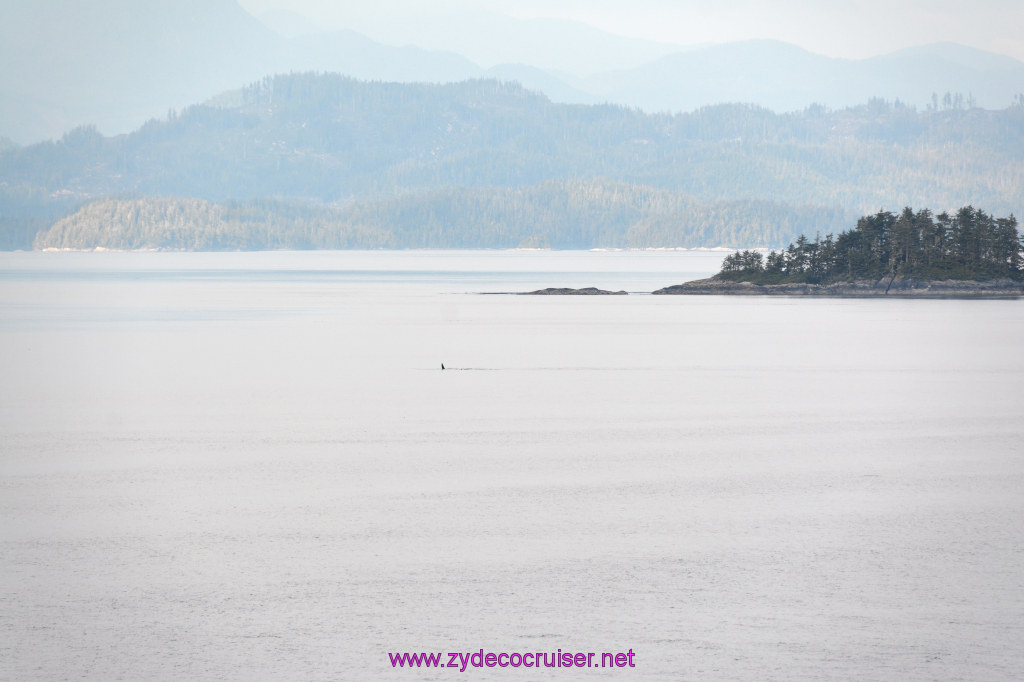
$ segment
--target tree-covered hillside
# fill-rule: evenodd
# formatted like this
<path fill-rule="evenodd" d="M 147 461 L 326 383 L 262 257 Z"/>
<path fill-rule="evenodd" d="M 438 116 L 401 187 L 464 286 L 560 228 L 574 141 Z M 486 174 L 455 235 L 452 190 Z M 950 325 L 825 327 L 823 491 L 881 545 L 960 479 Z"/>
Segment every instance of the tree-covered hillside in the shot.
<path fill-rule="evenodd" d="M 775 243 L 800 230 L 841 227 L 846 217 L 825 209 L 809 207 L 798 208 L 747 201 L 700 203 L 682 194 L 617 183 L 590 181 L 549 181 L 532 187 L 513 189 L 471 188 L 349 204 L 343 208 L 268 200 L 212 202 L 200 199 L 136 198 L 102 199 L 91 202 L 38 235 L 33 246 L 42 249 L 75 249 L 101 247 L 109 249 L 248 250 L 256 249 L 439 248 L 455 246 L 470 248 L 552 247 L 557 248 L 700 246 L 719 243 L 728 244 Z"/>
<path fill-rule="evenodd" d="M 813 107 L 801 113 L 781 115 L 749 105 L 723 105 L 677 115 L 652 115 L 616 106 L 559 105 L 515 85 L 483 80 L 441 85 L 360 82 L 337 75 L 297 74 L 273 77 L 146 125 L 130 135 L 107 138 L 85 127 L 58 141 L 0 151 L 0 228 L 7 248 L 30 245 L 35 228 L 96 199 L 118 196 L 190 198 L 219 203 L 268 199 L 332 211 L 368 212 L 394 236 L 393 247 L 432 244 L 453 247 L 507 240 L 499 235 L 459 240 L 490 222 L 515 221 L 499 205 L 519 190 L 551 205 L 528 208 L 557 222 L 547 232 L 551 244 L 588 244 L 562 222 L 562 206 L 572 204 L 574 182 L 630 186 L 653 197 L 662 191 L 690 204 L 621 217 L 612 228 L 587 227 L 596 234 L 649 245 L 693 243 L 694 233 L 678 235 L 680 224 L 702 225 L 701 245 L 783 245 L 801 231 L 832 231 L 833 223 L 809 230 L 800 216 L 815 211 L 843 219 L 890 205 L 985 205 L 1003 214 L 1016 210 L 1024 192 L 1024 106 L 997 111 L 970 109 L 921 112 L 880 101 L 840 112 Z M 431 201 L 448 205 L 447 223 L 473 225 L 472 230 L 450 229 L 440 244 L 425 222 L 381 223 L 422 210 Z M 728 210 L 716 224 L 717 205 L 745 206 L 746 226 L 730 226 Z M 582 214 L 607 222 L 598 197 Z M 678 213 L 690 216 L 694 205 L 704 212 L 698 220 L 679 220 Z"/>

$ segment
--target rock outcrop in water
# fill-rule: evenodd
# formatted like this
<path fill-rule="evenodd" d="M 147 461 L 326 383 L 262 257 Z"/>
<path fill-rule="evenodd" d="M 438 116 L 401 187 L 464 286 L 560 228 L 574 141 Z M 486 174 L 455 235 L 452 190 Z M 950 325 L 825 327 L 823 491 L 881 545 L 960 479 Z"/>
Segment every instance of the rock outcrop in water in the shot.
<path fill-rule="evenodd" d="M 593 287 L 587 287 L 578 289 L 568 288 L 549 288 L 528 292 L 523 292 L 523 295 L 627 295 L 626 291 L 614 291 L 603 290 Z"/>
<path fill-rule="evenodd" d="M 790 283 L 761 285 L 748 282 L 736 282 L 713 277 L 667 287 L 653 292 L 656 295 L 763 295 L 861 297 L 961 297 L 965 298 L 982 297 L 1016 297 L 1024 295 L 1024 283 L 1007 278 L 983 281 L 955 280 L 932 281 L 898 277 L 894 278 L 887 277 L 877 280 L 859 280 L 829 284 Z"/>

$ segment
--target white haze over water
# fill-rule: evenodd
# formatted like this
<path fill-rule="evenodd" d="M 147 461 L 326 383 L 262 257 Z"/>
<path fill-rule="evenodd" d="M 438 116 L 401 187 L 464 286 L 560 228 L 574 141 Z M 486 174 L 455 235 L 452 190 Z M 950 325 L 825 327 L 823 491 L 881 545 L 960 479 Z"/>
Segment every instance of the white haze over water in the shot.
<path fill-rule="evenodd" d="M 471 16 L 492 15 L 494 21 L 503 16 L 521 19 L 559 19 L 583 23 L 614 34 L 684 46 L 761 39 L 781 40 L 829 57 L 861 59 L 937 42 L 954 42 L 1024 60 L 1024 40 L 1019 27 L 1024 26 L 1024 5 L 1017 0 L 873 0 L 814 2 L 803 0 L 551 0 L 531 2 L 500 0 L 445 0 L 426 3 L 419 0 L 382 0 L 372 3 L 338 3 L 331 0 L 239 0 L 242 6 L 256 16 L 278 8 L 301 14 L 323 30 L 346 28 L 356 29 L 390 45 L 415 44 L 438 49 L 450 49 L 431 40 L 431 31 L 457 37 L 459 24 Z"/>
<path fill-rule="evenodd" d="M 645 291 L 716 271 L 722 255 L 678 252 L 534 253 L 486 252 L 242 253 L 238 254 L 0 253 L 0 679 L 433 679 L 863 680 L 1016 679 L 1023 677 L 1024 455 L 1024 302 L 706 297 L 488 297 L 471 292 L 586 285 Z M 391 670 L 388 651 L 478 651 L 636 651 L 634 670 Z"/>

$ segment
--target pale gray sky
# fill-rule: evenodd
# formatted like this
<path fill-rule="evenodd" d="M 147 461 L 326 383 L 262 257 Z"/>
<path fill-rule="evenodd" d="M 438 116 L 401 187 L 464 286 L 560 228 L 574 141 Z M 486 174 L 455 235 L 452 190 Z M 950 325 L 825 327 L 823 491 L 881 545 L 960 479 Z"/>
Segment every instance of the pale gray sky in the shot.
<path fill-rule="evenodd" d="M 688 45 L 762 38 L 778 39 L 826 56 L 860 58 L 886 53 L 905 47 L 949 41 L 1008 55 L 1024 61 L 1024 0 L 521 0 L 360 0 L 240 0 L 240 4 L 255 15 L 281 6 L 304 15 L 329 28 L 349 28 L 375 34 L 375 38 L 386 42 L 389 22 L 398 19 L 407 25 L 409 17 L 466 9 L 486 10 L 519 18 L 548 17 L 574 19 L 616 34 Z"/>

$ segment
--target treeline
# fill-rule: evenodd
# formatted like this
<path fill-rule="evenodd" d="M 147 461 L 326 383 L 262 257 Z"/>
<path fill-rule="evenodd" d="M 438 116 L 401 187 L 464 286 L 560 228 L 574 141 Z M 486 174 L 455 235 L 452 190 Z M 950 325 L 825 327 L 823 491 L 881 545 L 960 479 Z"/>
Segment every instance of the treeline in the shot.
<path fill-rule="evenodd" d="M 100 247 L 111 249 L 249 250 L 379 248 L 500 248 L 691 247 L 778 243 L 799 230 L 837 229 L 848 222 L 848 217 L 820 207 L 795 207 L 767 202 L 701 202 L 677 192 L 604 181 L 551 181 L 527 188 L 473 188 L 409 196 L 373 202 L 357 202 L 338 207 L 272 200 L 210 202 L 205 200 L 138 197 L 96 200 L 57 222 L 35 239 L 34 248 L 89 249 Z"/>
<path fill-rule="evenodd" d="M 10 243 L 31 244 L 32 229 L 75 206 L 100 198 L 125 195 L 190 197 L 218 203 L 243 202 L 271 197 L 285 202 L 330 205 L 375 203 L 446 194 L 456 203 L 473 191 L 529 189 L 547 182 L 604 181 L 681 193 L 705 205 L 734 202 L 827 207 L 836 215 L 857 216 L 882 205 L 985 206 L 1005 214 L 1016 209 L 1024 190 L 1024 106 L 995 111 L 955 109 L 925 112 L 880 100 L 836 112 L 817 105 L 799 113 L 779 114 L 751 105 L 719 105 L 681 114 L 650 114 L 622 107 L 555 104 L 514 84 L 483 80 L 441 85 L 360 82 L 337 75 L 296 74 L 272 77 L 221 98 L 151 122 L 129 135 L 105 137 L 93 128 L 81 128 L 54 142 L 0 149 L 0 224 Z M 768 242 L 743 234 L 743 226 L 721 223 L 706 236 L 703 246 L 724 243 L 781 246 L 796 236 L 794 231 Z M 672 224 L 652 220 L 638 238 L 670 237 Z M 752 241 L 732 242 L 732 234 Z"/>
<path fill-rule="evenodd" d="M 217 203 L 198 199 L 136 197 L 99 200 L 89 203 L 36 236 L 33 245 L 35 249 L 54 249 L 175 250 L 202 251 L 337 248 L 375 248 L 393 245 L 391 234 L 356 225 L 343 225 L 338 219 L 338 211 L 323 207 L 290 204 L 271 200 Z"/>
<path fill-rule="evenodd" d="M 937 216 L 927 209 L 916 212 L 907 207 L 898 215 L 886 211 L 860 218 L 855 229 L 811 241 L 802 234 L 783 251 L 772 251 L 765 257 L 760 252 L 748 250 L 732 254 L 725 259 L 719 278 L 732 281 L 746 281 L 758 284 L 801 283 L 824 284 L 898 276 L 929 280 L 987 280 L 1003 278 L 1021 279 L 1024 274 L 1024 257 L 1016 217 L 997 218 L 967 205 L 953 214 L 941 213 Z"/>

